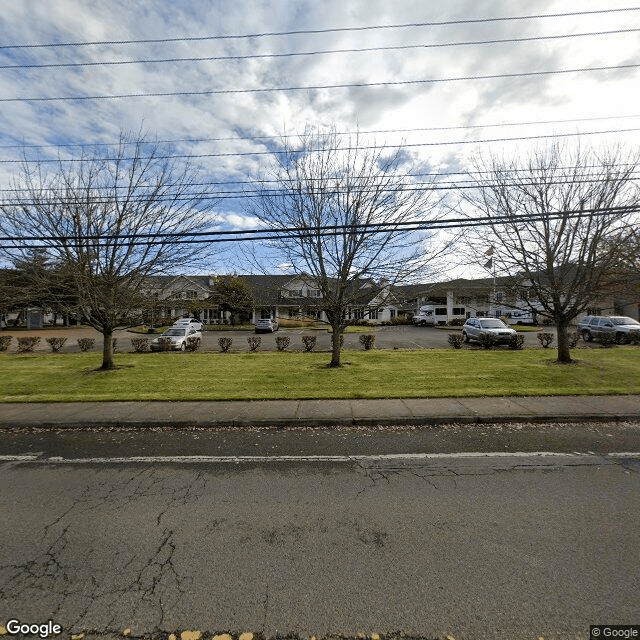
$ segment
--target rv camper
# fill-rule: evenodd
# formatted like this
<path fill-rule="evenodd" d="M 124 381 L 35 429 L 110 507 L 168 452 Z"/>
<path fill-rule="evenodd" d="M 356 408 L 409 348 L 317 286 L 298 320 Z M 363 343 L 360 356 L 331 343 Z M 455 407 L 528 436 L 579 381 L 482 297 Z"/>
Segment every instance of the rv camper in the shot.
<path fill-rule="evenodd" d="M 446 306 L 434 305 L 422 305 L 418 312 L 413 318 L 413 323 L 417 326 L 432 326 L 448 324 L 453 320 L 458 319 L 464 320 L 467 316 L 465 307 L 453 307 L 450 314 Z"/>

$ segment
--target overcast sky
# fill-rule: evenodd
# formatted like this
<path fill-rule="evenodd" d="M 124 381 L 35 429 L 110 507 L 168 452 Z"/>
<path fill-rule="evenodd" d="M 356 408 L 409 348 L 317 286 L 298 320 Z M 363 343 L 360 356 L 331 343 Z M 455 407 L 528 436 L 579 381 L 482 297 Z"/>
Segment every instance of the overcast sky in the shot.
<path fill-rule="evenodd" d="M 634 8 L 621 0 L 550 1 L 500 0 L 394 0 L 233 1 L 221 0 L 54 0 L 3 1 L 1 14 L 0 71 L 0 185 L 7 187 L 22 145 L 54 145 L 27 151 L 41 156 L 77 153 L 79 149 L 55 145 L 116 142 L 121 131 L 143 131 L 153 138 L 175 141 L 174 150 L 194 157 L 207 180 L 241 180 L 258 174 L 267 156 L 250 153 L 271 151 L 283 134 L 296 134 L 308 127 L 335 126 L 338 131 L 374 131 L 377 144 L 405 143 L 412 158 L 443 172 L 460 170 L 475 153 L 521 152 L 535 141 L 488 142 L 497 139 L 612 131 L 606 134 L 581 136 L 583 144 L 637 143 L 640 114 L 637 98 L 640 57 L 640 10 L 586 14 L 590 11 Z M 230 225 L 252 227 L 256 222 L 244 219 L 241 200 L 222 200 L 218 210 Z M 219 58 L 233 56 L 237 59 L 28 68 L 23 65 L 97 63 L 176 58 Z M 165 42 L 20 48 L 10 46 L 154 39 Z M 477 77 L 590 68 L 618 67 L 604 71 L 585 71 L 521 77 L 483 78 Z M 490 19 L 578 11 L 583 15 L 516 20 Z M 208 94 L 86 99 L 82 97 L 196 92 Z M 433 45 L 506 39 L 512 42 L 442 46 Z M 517 42 L 513 39 L 572 35 L 568 37 Z M 405 26 L 410 23 L 438 23 L 464 21 L 448 25 Z M 339 88 L 299 89 L 328 85 L 353 85 Z M 36 98 L 76 98 L 42 101 Z"/>

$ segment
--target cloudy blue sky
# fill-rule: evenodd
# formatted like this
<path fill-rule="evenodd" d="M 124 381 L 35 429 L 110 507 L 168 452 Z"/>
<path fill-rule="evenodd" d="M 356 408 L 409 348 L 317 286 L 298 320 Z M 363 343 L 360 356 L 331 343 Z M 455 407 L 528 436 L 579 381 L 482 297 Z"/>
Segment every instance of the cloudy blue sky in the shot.
<path fill-rule="evenodd" d="M 259 174 L 280 136 L 297 134 L 307 127 L 333 126 L 339 131 L 373 132 L 377 144 L 405 144 L 412 159 L 443 172 L 463 170 L 475 153 L 520 153 L 549 136 L 581 133 L 583 142 L 596 145 L 639 142 L 640 108 L 637 103 L 640 56 L 640 11 L 622 0 L 541 0 L 535 3 L 523 0 L 396 0 L 250 1 L 206 0 L 55 0 L 3 1 L 0 50 L 0 189 L 8 187 L 25 144 L 29 157 L 53 157 L 77 154 L 80 148 L 57 145 L 113 143 L 122 131 L 144 131 L 160 140 L 171 140 L 173 151 L 191 156 L 207 181 L 245 180 Z M 226 198 L 217 207 L 222 224 L 252 228 L 256 222 L 244 216 L 241 199 Z M 606 70 L 519 76 L 513 74 L 594 68 L 607 66 Z M 513 20 L 504 17 L 582 12 L 578 15 Z M 71 46 L 23 46 L 101 42 Z M 143 94 L 147 97 L 104 97 Z M 138 62 L 169 59 L 173 62 Z"/>

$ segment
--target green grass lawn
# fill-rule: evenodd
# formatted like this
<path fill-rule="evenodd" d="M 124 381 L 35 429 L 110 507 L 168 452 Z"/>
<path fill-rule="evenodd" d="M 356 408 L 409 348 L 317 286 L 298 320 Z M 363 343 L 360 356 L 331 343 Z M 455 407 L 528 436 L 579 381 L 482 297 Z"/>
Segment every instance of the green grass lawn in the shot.
<path fill-rule="evenodd" d="M 344 351 L 342 368 L 332 370 L 326 366 L 330 358 L 328 353 L 270 352 L 232 354 L 190 353 L 116 354 L 119 369 L 108 372 L 95 371 L 102 361 L 98 353 L 58 354 L 0 354 L 0 402 L 76 401 L 83 400 L 195 400 L 258 399 L 435 397 L 456 396 L 599 394 L 640 393 L 640 348 L 624 346 L 610 349 L 580 349 L 573 352 L 577 362 L 571 365 L 556 365 L 554 350 L 531 349 L 520 351 L 444 350 L 407 351 Z"/>

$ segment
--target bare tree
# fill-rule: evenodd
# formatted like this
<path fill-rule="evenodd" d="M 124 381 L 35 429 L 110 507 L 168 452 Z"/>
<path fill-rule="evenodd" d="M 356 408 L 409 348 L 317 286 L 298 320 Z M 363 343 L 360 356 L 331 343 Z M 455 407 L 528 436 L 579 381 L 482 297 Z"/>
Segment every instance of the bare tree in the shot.
<path fill-rule="evenodd" d="M 1 234 L 10 239 L 2 242 L 0 250 L 13 261 L 22 258 L 36 247 L 44 250 L 60 275 L 60 304 L 73 298 L 76 312 L 103 335 L 103 369 L 114 369 L 113 330 L 129 325 L 141 307 L 139 294 L 143 291 L 148 277 L 190 262 L 204 247 L 200 244 L 182 244 L 178 241 L 207 227 L 212 202 L 202 195 L 194 183 L 197 175 L 189 166 L 176 164 L 161 155 L 157 146 L 140 137 L 121 136 L 117 151 L 106 155 L 103 147 L 72 161 L 59 160 L 55 172 L 47 173 L 43 162 L 24 162 L 20 174 L 15 181 L 15 198 L 2 206 L 3 217 L 0 221 Z M 47 279 L 43 284 L 52 287 Z"/>
<path fill-rule="evenodd" d="M 492 157 L 488 161 L 478 160 L 473 178 L 477 188 L 466 193 L 465 200 L 484 216 L 486 226 L 479 227 L 475 238 L 478 254 L 490 247 L 495 248 L 492 259 L 499 274 L 509 276 L 522 291 L 521 306 L 551 319 L 557 326 L 557 356 L 560 363 L 571 363 L 568 335 L 569 324 L 591 304 L 601 291 L 617 258 L 617 252 L 608 240 L 621 230 L 638 206 L 640 193 L 634 176 L 638 162 L 637 157 L 623 154 L 619 149 L 602 152 L 573 150 L 555 144 L 547 149 L 536 151 L 522 164 L 515 160 L 505 161 Z"/>
<path fill-rule="evenodd" d="M 390 287 L 420 273 L 437 253 L 429 245 L 429 234 L 417 232 L 415 221 L 434 220 L 437 200 L 432 189 L 416 185 L 402 170 L 405 158 L 401 148 L 389 153 L 386 149 L 361 145 L 357 136 L 345 139 L 334 131 L 326 133 L 308 133 L 301 136 L 297 147 L 285 141 L 283 150 L 274 154 L 274 166 L 261 185 L 259 198 L 253 200 L 249 210 L 270 230 L 288 230 L 276 233 L 267 245 L 274 258 L 288 265 L 290 270 L 314 282 L 320 293 L 317 305 L 325 314 L 332 331 L 332 357 L 330 366 L 340 366 L 341 334 L 346 326 L 348 308 L 362 303 L 364 292 L 371 299 L 378 298 L 383 305 Z"/>

